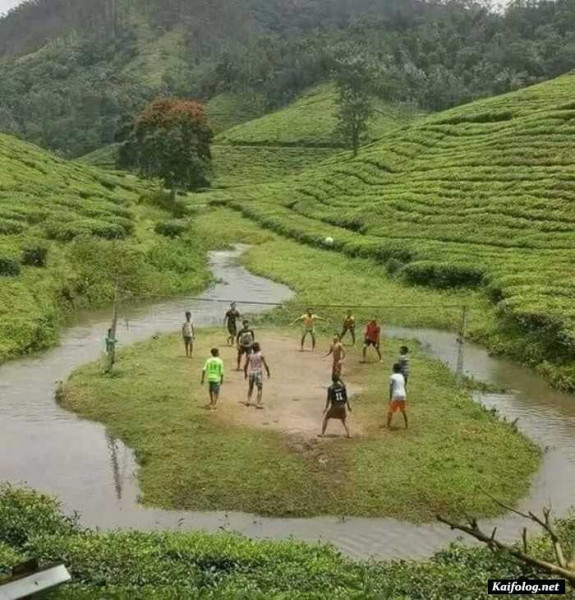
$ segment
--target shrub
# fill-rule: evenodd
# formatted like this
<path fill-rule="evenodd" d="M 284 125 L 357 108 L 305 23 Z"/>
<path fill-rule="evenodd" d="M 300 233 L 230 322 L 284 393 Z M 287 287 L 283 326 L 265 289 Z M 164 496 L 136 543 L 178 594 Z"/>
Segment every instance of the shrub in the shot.
<path fill-rule="evenodd" d="M 21 266 L 20 262 L 16 259 L 11 257 L 0 256 L 0 276 L 7 276 L 5 277 L 18 276 L 21 271 Z"/>
<path fill-rule="evenodd" d="M 418 261 L 410 264 L 406 266 L 403 272 L 406 279 L 410 284 L 423 285 L 442 289 L 458 287 L 477 287 L 483 282 L 483 273 L 481 269 L 473 266 Z"/>
<path fill-rule="evenodd" d="M 94 222 L 90 227 L 90 231 L 94 236 L 109 240 L 117 240 L 124 239 L 127 235 L 126 231 L 123 226 L 118 224 L 105 222 Z"/>
<path fill-rule="evenodd" d="M 18 234 L 23 232 L 25 228 L 23 224 L 14 220 L 8 220 L 0 219 L 0 235 L 5 235 Z"/>
<path fill-rule="evenodd" d="M 186 231 L 187 225 L 186 220 L 170 220 L 168 221 L 162 221 L 157 223 L 155 227 L 155 232 L 166 237 L 174 238 L 182 235 Z"/>
<path fill-rule="evenodd" d="M 170 193 L 164 190 L 160 190 L 152 193 L 144 194 L 139 198 L 139 202 L 142 203 L 158 207 L 171 213 L 174 217 L 179 218 L 184 217 L 187 213 L 187 207 L 185 202 L 179 198 L 173 199 Z"/>
<path fill-rule="evenodd" d="M 38 267 L 45 267 L 47 262 L 48 249 L 45 245 L 39 244 L 32 244 L 25 246 L 22 250 L 22 262 L 24 265 Z"/>
<path fill-rule="evenodd" d="M 386 264 L 386 269 L 389 275 L 394 275 L 402 269 L 404 268 L 405 264 L 396 258 L 390 258 Z"/>

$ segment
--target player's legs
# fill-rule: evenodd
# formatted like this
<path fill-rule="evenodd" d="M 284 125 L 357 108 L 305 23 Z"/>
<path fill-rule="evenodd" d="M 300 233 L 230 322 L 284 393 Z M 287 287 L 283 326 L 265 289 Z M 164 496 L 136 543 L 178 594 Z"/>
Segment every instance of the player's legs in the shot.
<path fill-rule="evenodd" d="M 362 362 L 365 363 L 366 361 L 367 351 L 368 345 L 369 345 L 367 340 L 365 340 L 363 345 L 362 354 Z"/>
<path fill-rule="evenodd" d="M 250 374 L 249 381 L 248 397 L 247 404 L 250 405 L 253 396 L 254 386 L 254 381 L 253 374 Z"/>
<path fill-rule="evenodd" d="M 315 351 L 316 345 L 316 338 L 315 331 L 311 331 L 310 333 L 312 340 L 312 351 Z"/>
<path fill-rule="evenodd" d="M 352 338 L 352 343 L 354 347 L 356 343 L 355 331 L 355 328 L 353 327 L 351 328 L 350 329 L 351 336 Z"/>
<path fill-rule="evenodd" d="M 380 344 L 379 342 L 374 346 L 378 356 L 380 362 L 382 361 L 382 357 L 380 349 Z"/>
<path fill-rule="evenodd" d="M 347 423 L 347 418 L 343 418 L 342 421 L 342 423 L 345 429 L 347 438 L 351 438 L 351 434 L 350 429 Z"/>
<path fill-rule="evenodd" d="M 243 353 L 243 348 L 240 346 L 238 346 L 237 351 L 237 369 L 235 370 L 240 371 L 241 369 L 241 361 Z"/>
<path fill-rule="evenodd" d="M 330 418 L 326 415 L 323 421 L 322 428 L 322 432 L 320 437 L 324 437 L 327 427 L 329 419 Z"/>
<path fill-rule="evenodd" d="M 305 330 L 302 336 L 301 341 L 301 351 L 305 350 L 304 349 L 305 340 L 310 332 L 311 331 Z"/>
<path fill-rule="evenodd" d="M 257 383 L 257 390 L 258 388 L 257 397 L 257 406 L 260 408 L 264 407 L 263 406 L 263 375 L 261 372 L 258 376 Z"/>

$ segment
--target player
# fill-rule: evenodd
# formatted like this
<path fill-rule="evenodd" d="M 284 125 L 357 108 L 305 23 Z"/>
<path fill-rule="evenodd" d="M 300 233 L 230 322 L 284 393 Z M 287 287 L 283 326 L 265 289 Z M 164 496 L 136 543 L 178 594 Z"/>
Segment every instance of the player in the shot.
<path fill-rule="evenodd" d="M 336 419 L 341 421 L 346 432 L 347 438 L 351 438 L 351 434 L 347 422 L 347 411 L 351 412 L 351 408 L 348 397 L 346 388 L 343 382 L 337 377 L 333 377 L 332 384 L 328 389 L 326 405 L 324 412 L 325 415 L 322 427 L 322 432 L 320 437 L 324 437 L 329 419 Z"/>
<path fill-rule="evenodd" d="M 367 350 L 370 346 L 374 347 L 379 358 L 379 362 L 382 362 L 382 358 L 380 348 L 381 328 L 377 321 L 376 317 L 373 318 L 366 326 L 364 337 L 363 356 L 362 362 L 365 363 L 366 361 Z"/>
<path fill-rule="evenodd" d="M 219 398 L 221 387 L 224 382 L 224 364 L 222 360 L 219 356 L 219 350 L 216 348 L 212 348 L 211 353 L 211 358 L 208 358 L 204 366 L 202 373 L 201 384 L 203 385 L 207 376 L 209 388 L 209 394 L 210 402 L 207 407 L 211 410 L 216 410 L 216 406 Z"/>
<path fill-rule="evenodd" d="M 244 320 L 242 329 L 238 333 L 236 338 L 237 346 L 237 370 L 241 371 L 241 360 L 243 355 L 246 355 L 246 359 L 251 353 L 253 344 L 255 341 L 255 333 L 251 328 L 248 320 Z"/>
<path fill-rule="evenodd" d="M 305 341 L 308 335 L 310 335 L 312 340 L 312 351 L 315 351 L 316 344 L 315 325 L 316 321 L 327 321 L 327 320 L 314 314 L 313 309 L 309 308 L 305 314 L 291 323 L 290 326 L 292 326 L 298 322 L 302 321 L 304 328 L 303 334 L 301 340 L 301 351 L 304 352 L 304 347 Z"/>
<path fill-rule="evenodd" d="M 248 397 L 246 405 L 250 407 L 253 395 L 254 387 L 258 387 L 256 408 L 263 409 L 263 369 L 265 368 L 268 379 L 271 377 L 270 369 L 264 356 L 261 351 L 260 343 L 255 342 L 252 347 L 252 351 L 248 356 L 244 368 L 245 379 L 249 381 Z"/>
<path fill-rule="evenodd" d="M 236 303 L 235 302 L 231 304 L 230 309 L 226 312 L 224 320 L 224 327 L 227 323 L 227 327 L 229 335 L 227 339 L 227 343 L 233 346 L 236 340 L 237 332 L 237 322 L 240 320 L 241 316 L 239 312 L 236 307 Z"/>
<path fill-rule="evenodd" d="M 395 412 L 401 412 L 404 419 L 406 430 L 408 427 L 408 418 L 406 408 L 406 394 L 405 379 L 401 372 L 401 365 L 397 362 L 393 367 L 393 373 L 390 379 L 390 396 L 387 420 L 387 427 L 391 429 L 392 418 Z"/>
<path fill-rule="evenodd" d="M 193 351 L 195 335 L 195 326 L 192 320 L 192 315 L 189 311 L 185 313 L 185 321 L 182 327 L 182 334 L 185 347 L 186 357 L 193 358 Z"/>
<path fill-rule="evenodd" d="M 352 340 L 352 344 L 355 346 L 356 341 L 355 334 L 355 330 L 356 320 L 351 310 L 347 314 L 343 321 L 343 326 L 340 338 L 343 343 L 343 338 L 346 336 L 347 332 L 350 332 Z"/>
<path fill-rule="evenodd" d="M 342 370 L 344 361 L 346 356 L 346 352 L 338 334 L 334 334 L 332 343 L 329 352 L 323 357 L 326 358 L 331 355 L 333 356 L 332 371 L 332 378 L 340 378 L 342 374 Z"/>

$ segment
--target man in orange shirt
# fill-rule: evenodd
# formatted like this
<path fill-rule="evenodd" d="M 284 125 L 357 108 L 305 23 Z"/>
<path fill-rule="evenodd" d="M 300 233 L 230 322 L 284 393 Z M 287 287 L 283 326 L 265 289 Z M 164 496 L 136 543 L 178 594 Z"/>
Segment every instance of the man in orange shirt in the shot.
<path fill-rule="evenodd" d="M 366 325 L 363 351 L 363 363 L 365 363 L 367 350 L 370 346 L 374 347 L 379 358 L 379 362 L 382 362 L 382 358 L 380 348 L 381 328 L 377 321 L 376 317 L 373 317 L 371 321 Z"/>

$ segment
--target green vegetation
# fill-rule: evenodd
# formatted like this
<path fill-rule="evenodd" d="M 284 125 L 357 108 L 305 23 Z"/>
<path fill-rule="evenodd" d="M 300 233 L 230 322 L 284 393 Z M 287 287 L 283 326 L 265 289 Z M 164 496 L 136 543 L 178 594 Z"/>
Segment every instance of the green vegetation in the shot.
<path fill-rule="evenodd" d="M 121 282 L 123 294 L 140 296 L 156 293 L 175 293 L 204 286 L 208 282 L 203 248 L 193 241 L 193 231 L 188 222 L 175 241 L 154 233 L 155 222 L 170 219 L 170 213 L 149 203 L 154 198 L 132 177 L 103 172 L 59 159 L 35 147 L 7 136 L 0 136 L 0 362 L 10 357 L 44 348 L 54 342 L 62 319 L 69 310 L 88 304 L 105 306 L 115 295 L 116 281 Z"/>
<path fill-rule="evenodd" d="M 456 595 L 463 600 L 487 598 L 486 581 L 491 578 L 544 577 L 539 573 L 520 566 L 512 559 L 483 548 L 464 548 L 454 544 L 425 562 L 403 561 L 381 563 L 352 561 L 343 557 L 331 547 L 310 545 L 291 541 L 253 541 L 233 534 L 115 532 L 103 533 L 80 529 L 75 522 L 62 516 L 58 504 L 51 499 L 31 492 L 3 487 L 0 491 L 0 575 L 15 562 L 31 556 L 46 562 L 63 560 L 72 572 L 73 582 L 48 595 L 49 599 L 98 600 L 105 597 L 120 600 L 142 600 L 152 597 L 164 600 L 199 598 L 291 599 L 295 600 L 365 598 L 409 598 L 415 600 L 438 600 Z M 575 522 L 569 520 L 556 523 L 556 528 L 566 548 L 570 548 L 575 532 Z M 540 557 L 552 560 L 551 542 L 546 538 L 531 540 L 530 551 Z"/>
<path fill-rule="evenodd" d="M 330 79 L 339 60 L 361 54 L 379 66 L 372 82 L 378 98 L 390 102 L 406 102 L 427 110 L 441 110 L 479 98 L 515 89 L 565 73 L 575 67 L 575 0 L 509 3 L 505 11 L 496 12 L 480 1 L 372 0 L 300 0 L 296 3 L 280 0 L 245 0 L 233 3 L 222 0 L 75 0 L 72 6 L 69 2 L 26 1 L 0 20 L 0 131 L 14 134 L 70 157 L 78 157 L 115 142 L 128 120 L 153 98 L 172 96 L 214 101 L 214 119 L 217 131 L 287 105 L 303 91 Z"/>
<path fill-rule="evenodd" d="M 355 161 L 334 160 L 301 173 L 294 179 L 200 197 L 199 201 L 229 205 L 263 226 L 307 244 L 323 248 L 326 236 L 335 239 L 332 248 L 349 256 L 368 257 L 386 265 L 388 272 L 409 283 L 456 290 L 461 287 L 476 288 L 494 304 L 498 319 L 475 335 L 491 347 L 542 370 L 557 386 L 575 390 L 575 314 L 572 308 L 575 281 L 573 271 L 575 240 L 571 205 L 575 196 L 575 165 L 572 158 L 575 76 L 567 75 L 551 82 L 415 121 L 412 125 L 394 131 L 363 150 Z"/>
<path fill-rule="evenodd" d="M 287 107 L 270 114 L 232 128 L 219 135 L 216 142 L 222 144 L 312 147 L 328 147 L 343 148 L 345 144 L 336 136 L 337 120 L 336 116 L 337 102 L 337 91 L 334 84 L 324 84 L 307 92 Z M 374 98 L 374 115 L 369 127 L 368 139 L 372 140 L 377 139 L 389 131 L 408 123 L 417 116 L 417 111 L 406 107 L 396 106 Z"/>

